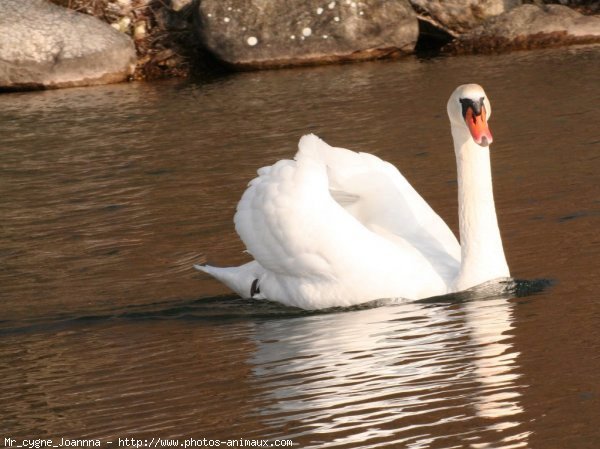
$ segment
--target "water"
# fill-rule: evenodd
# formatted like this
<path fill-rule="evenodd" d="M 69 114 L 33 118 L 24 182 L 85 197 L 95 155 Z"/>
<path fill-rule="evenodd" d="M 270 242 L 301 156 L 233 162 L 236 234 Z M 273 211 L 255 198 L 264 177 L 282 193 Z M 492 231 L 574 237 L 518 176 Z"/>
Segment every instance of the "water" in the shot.
<path fill-rule="evenodd" d="M 600 441 L 600 307 L 598 297 L 600 289 L 600 151 L 600 48 L 586 47 L 495 56 L 383 62 L 241 74 L 208 81 L 125 85 L 0 95 L 0 438 L 100 438 L 104 447 L 119 437 L 292 439 L 298 447 L 517 448 L 597 448 Z M 333 145 L 372 152 L 395 164 L 453 229 L 457 229 L 455 166 L 444 103 L 456 84 L 479 81 L 492 99 L 492 159 L 497 210 L 508 261 L 515 278 L 552 280 L 552 285 L 522 282 L 503 294 L 486 293 L 407 304 L 378 303 L 353 309 L 313 313 L 233 298 L 226 288 L 190 268 L 194 262 L 235 265 L 248 260 L 231 224 L 236 203 L 257 168 L 293 155 L 298 137 L 313 131 Z"/>

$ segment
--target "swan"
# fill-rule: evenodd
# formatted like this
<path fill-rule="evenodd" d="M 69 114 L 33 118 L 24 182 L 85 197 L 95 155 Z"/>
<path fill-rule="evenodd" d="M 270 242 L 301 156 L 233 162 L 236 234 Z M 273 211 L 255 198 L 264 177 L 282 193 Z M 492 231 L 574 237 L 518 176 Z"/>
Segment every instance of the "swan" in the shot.
<path fill-rule="evenodd" d="M 460 244 L 450 229 L 393 165 L 373 155 L 330 146 L 315 135 L 304 135 L 299 142 L 299 149 L 293 160 L 282 160 L 258 170 L 258 176 L 251 181 L 238 204 L 234 220 L 236 230 L 254 260 L 238 267 L 216 267 L 208 265 L 195 265 L 196 269 L 208 273 L 244 298 L 265 299 L 305 309 L 343 307 L 383 298 L 420 299 L 464 290 L 491 280 L 510 276 L 503 248 L 494 204 L 489 147 L 493 139 L 487 123 L 492 111 L 489 100 L 482 87 L 476 84 L 464 84 L 455 89 L 447 104 L 457 164 Z"/>

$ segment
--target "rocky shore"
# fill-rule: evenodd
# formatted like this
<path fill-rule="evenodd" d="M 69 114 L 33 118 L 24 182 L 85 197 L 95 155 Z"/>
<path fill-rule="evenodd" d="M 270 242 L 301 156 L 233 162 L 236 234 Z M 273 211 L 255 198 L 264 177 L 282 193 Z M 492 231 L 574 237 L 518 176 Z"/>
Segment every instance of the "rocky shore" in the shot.
<path fill-rule="evenodd" d="M 422 52 L 471 53 L 490 53 L 555 46 L 600 42 L 600 2 L 593 0 L 532 1 L 512 0 L 1 0 L 0 5 L 0 90 L 16 90 L 98 84 L 134 79 L 145 80 L 169 77 L 181 77 L 218 70 L 245 70 L 395 57 Z"/>

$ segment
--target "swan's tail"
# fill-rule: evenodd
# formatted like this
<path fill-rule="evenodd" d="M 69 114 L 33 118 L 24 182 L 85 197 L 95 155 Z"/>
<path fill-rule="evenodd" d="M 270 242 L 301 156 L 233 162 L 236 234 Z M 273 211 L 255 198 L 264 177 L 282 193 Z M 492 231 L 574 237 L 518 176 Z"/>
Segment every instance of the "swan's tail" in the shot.
<path fill-rule="evenodd" d="M 259 280 L 261 273 L 265 270 L 255 261 L 253 261 L 238 267 L 216 267 L 208 265 L 193 265 L 196 270 L 201 271 L 210 275 L 227 286 L 243 298 L 265 299 L 260 292 L 260 287 Z"/>

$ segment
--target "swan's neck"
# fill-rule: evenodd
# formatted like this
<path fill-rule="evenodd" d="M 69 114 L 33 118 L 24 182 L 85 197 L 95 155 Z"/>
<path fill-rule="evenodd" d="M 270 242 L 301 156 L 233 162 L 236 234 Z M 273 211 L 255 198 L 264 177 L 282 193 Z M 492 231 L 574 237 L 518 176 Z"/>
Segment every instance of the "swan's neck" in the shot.
<path fill-rule="evenodd" d="M 452 130 L 457 161 L 458 179 L 459 220 L 461 251 L 461 268 L 455 283 L 455 290 L 460 291 L 482 283 L 488 280 L 510 276 L 504 253 L 496 214 L 493 194 L 489 147 L 481 147 L 474 142 L 466 128 L 452 126 Z"/>

